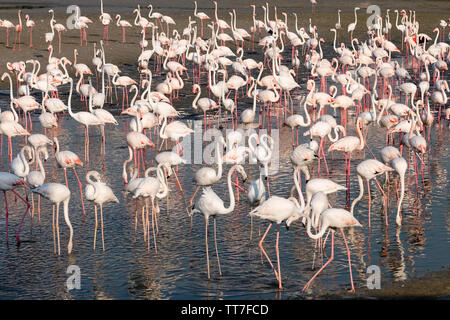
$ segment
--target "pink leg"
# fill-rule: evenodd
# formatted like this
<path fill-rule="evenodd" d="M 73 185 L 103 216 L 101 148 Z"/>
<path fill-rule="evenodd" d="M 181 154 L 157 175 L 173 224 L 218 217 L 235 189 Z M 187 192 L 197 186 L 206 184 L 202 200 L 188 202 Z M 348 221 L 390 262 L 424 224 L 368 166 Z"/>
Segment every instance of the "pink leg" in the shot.
<path fill-rule="evenodd" d="M 334 231 L 331 232 L 332 238 L 331 236 L 332 242 L 332 246 L 330 259 L 320 268 L 317 272 L 308 282 L 303 289 L 303 291 L 306 291 L 310 286 L 312 282 L 323 269 L 334 259 Z"/>
<path fill-rule="evenodd" d="M 61 53 L 61 33 L 62 32 L 58 31 L 58 35 L 59 45 L 59 53 Z"/>
<path fill-rule="evenodd" d="M 20 243 L 20 239 L 19 236 L 20 232 L 24 219 L 28 212 L 31 206 L 29 202 L 24 199 L 17 193 L 13 190 L 11 190 L 13 193 L 27 205 L 27 208 L 21 220 L 18 230 L 16 234 L 16 239 L 18 243 Z M 6 198 L 5 199 L 6 201 Z"/>
<path fill-rule="evenodd" d="M 278 273 L 279 289 L 282 289 L 281 275 L 281 271 L 279 255 L 279 234 L 280 224 L 278 224 L 277 227 L 276 244 L 276 251 L 277 259 L 278 269 Z"/>
<path fill-rule="evenodd" d="M 8 219 L 9 215 L 8 208 L 7 200 L 6 191 L 3 191 L 4 195 L 5 204 L 6 218 L 6 242 L 8 245 Z"/>
<path fill-rule="evenodd" d="M 368 201 L 369 203 L 368 208 L 369 224 L 369 228 L 370 230 L 371 222 L 370 224 L 371 220 L 370 218 L 371 208 L 371 202 L 370 187 L 369 180 L 365 180 L 367 181 L 368 197 Z"/>
<path fill-rule="evenodd" d="M 73 170 L 76 176 L 79 186 L 81 196 L 81 200 L 83 212 L 84 217 L 85 215 L 85 211 L 83 197 L 82 185 L 80 181 L 77 173 L 75 167 L 73 167 Z"/>
<path fill-rule="evenodd" d="M 388 224 L 387 209 L 388 203 L 388 199 L 380 184 L 379 183 L 376 178 L 374 178 L 379 188 L 382 193 L 384 198 L 385 216 L 385 222 L 387 226 Z"/>
<path fill-rule="evenodd" d="M 64 168 L 64 173 L 65 177 L 66 187 L 68 187 L 68 182 L 66 168 Z"/>
<path fill-rule="evenodd" d="M 266 236 L 272 225 L 272 223 L 270 223 L 266 231 L 258 244 L 261 250 L 268 261 L 274 272 L 277 279 L 278 281 L 279 279 L 279 278 L 278 274 L 271 261 L 263 247 L 263 242 Z"/>
<path fill-rule="evenodd" d="M 351 292 L 353 292 L 355 291 L 353 281 L 351 265 L 350 251 L 346 240 L 345 234 L 343 229 L 341 229 L 342 234 L 346 248 L 347 252 L 348 258 L 349 269 L 351 282 L 352 288 Z"/>

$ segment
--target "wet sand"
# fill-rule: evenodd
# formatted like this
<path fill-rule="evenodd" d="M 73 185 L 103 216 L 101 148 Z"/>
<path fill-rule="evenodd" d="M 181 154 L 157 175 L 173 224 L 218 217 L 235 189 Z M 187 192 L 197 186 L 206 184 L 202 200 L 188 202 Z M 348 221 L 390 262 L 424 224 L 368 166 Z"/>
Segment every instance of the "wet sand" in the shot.
<path fill-rule="evenodd" d="M 406 281 L 388 282 L 381 282 L 381 289 L 359 289 L 355 295 L 344 293 L 341 297 L 349 298 L 348 297 L 371 299 L 446 299 L 446 300 L 450 299 L 450 267 L 443 270 L 428 272 L 423 275 L 414 277 Z M 323 298 L 336 298 L 336 296 L 329 296 Z"/>

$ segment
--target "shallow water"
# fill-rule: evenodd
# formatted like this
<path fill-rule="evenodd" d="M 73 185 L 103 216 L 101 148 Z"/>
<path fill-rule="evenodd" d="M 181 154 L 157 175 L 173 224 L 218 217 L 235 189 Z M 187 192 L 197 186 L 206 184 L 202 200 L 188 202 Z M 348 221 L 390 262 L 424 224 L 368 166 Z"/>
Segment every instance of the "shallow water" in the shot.
<path fill-rule="evenodd" d="M 142 202 L 123 194 L 122 163 L 128 156 L 125 137 L 129 118 L 118 115 L 122 106 L 114 104 L 104 106 L 115 113 L 119 126 L 106 126 L 106 156 L 100 154 L 100 131 L 96 128 L 91 131 L 90 162 L 76 169 L 84 185 L 87 170 L 98 170 L 106 179 L 121 202 L 105 205 L 104 212 L 105 252 L 101 251 L 101 233 L 97 232 L 97 249 L 93 252 L 94 218 L 93 205 L 85 200 L 86 216 L 82 214 L 79 189 L 73 171 L 68 170 L 68 179 L 72 194 L 70 202 L 70 217 L 74 230 L 73 253 L 67 255 L 68 228 L 60 218 L 61 244 L 61 256 L 54 255 L 51 215 L 52 210 L 48 201 L 42 199 L 40 222 L 36 213 L 33 220 L 26 218 L 21 234 L 22 243 L 16 248 L 14 236 L 25 208 L 12 194 L 7 195 L 10 207 L 9 246 L 6 241 L 4 208 L 0 217 L 0 299 L 279 299 L 319 298 L 327 294 L 342 294 L 343 290 L 351 288 L 345 246 L 339 232 L 335 238 L 335 259 L 314 282 L 309 292 L 303 294 L 301 290 L 314 273 L 311 269 L 314 245 L 298 222 L 287 231 L 282 224 L 280 230 L 280 254 L 283 285 L 284 289 L 279 293 L 274 273 L 258 249 L 258 242 L 269 222 L 254 220 L 253 236 L 250 241 L 249 207 L 242 192 L 234 213 L 217 218 L 217 238 L 223 275 L 219 277 L 214 248 L 212 222 L 209 227 L 211 280 L 207 280 L 204 235 L 205 225 L 203 216 L 194 215 L 192 229 L 186 206 L 196 186 L 192 184 L 193 173 L 202 165 L 180 165 L 177 171 L 183 187 L 183 192 L 178 189 L 174 179 L 168 180 L 171 191 L 168 199 L 159 201 L 161 210 L 158 220 L 157 254 L 151 237 L 149 251 L 144 240 L 141 216 Z M 381 268 L 381 280 L 385 283 L 405 280 L 432 270 L 438 270 L 450 264 L 448 249 L 450 238 L 448 185 L 450 164 L 448 143 L 449 129 L 443 120 L 431 128 L 430 148 L 425 157 L 424 181 L 418 176 L 418 188 L 413 170 L 407 174 L 407 192 L 402 206 L 403 222 L 401 228 L 396 228 L 395 219 L 397 204 L 395 188 L 396 175 L 385 188 L 389 198 L 389 227 L 384 224 L 383 198 L 372 181 L 371 229 L 368 228 L 368 198 L 366 194 L 356 207 L 355 215 L 364 227 L 345 232 L 351 252 L 353 276 L 356 288 L 366 288 L 367 266 L 376 265 Z M 291 150 L 291 130 L 286 127 L 280 127 L 279 172 L 270 179 L 271 195 L 288 196 L 293 182 L 289 157 Z M 354 199 L 359 193 L 355 167 L 361 160 L 374 156 L 379 158 L 379 151 L 385 144 L 385 130 L 371 125 L 368 136 L 368 148 L 352 156 L 350 199 Z M 57 134 L 62 150 L 72 150 L 84 161 L 84 128 L 66 114 Z M 182 114 L 181 121 L 202 120 L 201 115 L 192 113 L 191 104 L 193 97 L 190 80 L 174 105 Z M 344 160 L 342 154 L 336 153 L 327 157 L 330 171 L 328 178 L 345 186 Z M 68 290 L 66 284 L 69 275 L 65 272 L 70 265 L 78 265 L 81 271 L 81 289 Z M 48 181 L 64 183 L 64 174 L 50 158 L 46 164 Z M 274 225 L 265 240 L 265 247 L 271 259 L 276 264 Z M 228 192 L 225 176 L 230 166 L 226 164 L 222 180 L 212 188 L 228 203 Z M 328 197 L 335 208 L 347 206 L 345 191 Z M 137 79 L 136 66 L 130 63 L 119 66 L 123 72 Z M 251 180 L 257 178 L 258 166 L 246 164 L 245 168 Z M 304 70 L 299 74 L 300 93 L 305 94 L 306 75 Z M 3 111 L 8 105 L 8 93 L 2 90 L 0 102 Z M 251 99 L 239 99 L 239 110 L 251 107 Z M 33 118 L 33 133 L 42 132 L 36 113 Z M 146 152 L 146 166 L 152 166 L 155 150 Z M 14 154 L 24 143 L 24 138 L 14 138 Z M 1 169 L 7 171 L 6 144 L 4 145 Z M 74 96 L 74 109 L 83 110 L 85 106 Z M 318 177 L 316 162 L 311 168 L 313 177 Z M 324 263 L 330 255 L 330 243 L 328 241 Z M 351 120 L 348 134 L 354 134 L 354 126 Z M 161 82 L 161 75 L 155 75 L 154 83 Z M 302 128 L 299 135 L 301 142 L 305 141 Z M 67 86 L 63 91 L 63 100 L 67 99 Z M 330 50 L 327 46 L 325 53 L 330 58 Z M 276 129 L 276 117 L 271 124 Z M 324 176 L 323 161 L 320 176 Z M 384 182 L 384 177 L 379 177 L 380 184 Z"/>

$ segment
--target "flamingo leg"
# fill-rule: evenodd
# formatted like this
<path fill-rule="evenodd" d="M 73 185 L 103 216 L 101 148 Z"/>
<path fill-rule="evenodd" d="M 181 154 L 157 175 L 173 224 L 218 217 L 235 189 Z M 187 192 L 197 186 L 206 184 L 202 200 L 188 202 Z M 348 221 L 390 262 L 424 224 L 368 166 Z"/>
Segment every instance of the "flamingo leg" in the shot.
<path fill-rule="evenodd" d="M 57 239 L 58 255 L 60 255 L 60 241 L 59 224 L 59 209 L 60 205 L 58 202 L 56 205 L 56 229 Z"/>
<path fill-rule="evenodd" d="M 368 210 L 369 224 L 369 228 L 370 230 L 371 222 L 370 216 L 371 210 L 371 200 L 370 187 L 369 180 L 366 180 L 367 184 L 368 192 L 368 203 L 369 201 Z"/>
<path fill-rule="evenodd" d="M 64 168 L 64 172 L 65 178 L 66 187 L 68 187 L 68 182 L 66 168 Z"/>
<path fill-rule="evenodd" d="M 21 220 L 18 230 L 16 234 L 16 239 L 18 243 L 20 243 L 20 239 L 19 236 L 22 225 L 25 218 L 31 206 L 29 202 L 22 198 L 18 193 L 13 190 L 11 190 L 13 193 L 27 205 L 27 208 Z M 6 201 L 6 198 L 5 199 Z"/>
<path fill-rule="evenodd" d="M 8 219 L 9 215 L 8 208 L 7 200 L 6 191 L 3 191 L 4 195 L 5 204 L 6 218 L 6 242 L 8 245 Z"/>
<path fill-rule="evenodd" d="M 214 233 L 214 240 L 216 253 L 218 265 L 219 271 L 219 275 L 222 275 L 220 262 L 218 250 L 216 236 L 216 218 L 217 217 L 213 216 Z"/>
<path fill-rule="evenodd" d="M 54 252 L 56 255 L 56 246 L 55 229 L 55 206 L 53 203 L 52 208 L 52 224 L 53 236 Z"/>
<path fill-rule="evenodd" d="M 346 239 L 345 234 L 343 229 L 341 229 L 342 234 L 346 248 L 348 257 L 348 261 L 350 277 L 352 288 L 351 292 L 353 292 L 355 291 L 354 286 L 352 274 L 351 263 L 350 252 Z"/>
<path fill-rule="evenodd" d="M 271 261 L 263 247 L 263 242 L 269 231 L 272 225 L 272 223 L 271 221 L 266 231 L 260 241 L 258 245 L 264 255 L 268 261 L 275 274 L 277 280 L 279 280 L 279 277 L 277 272 Z"/>
<path fill-rule="evenodd" d="M 105 238 L 103 234 L 103 206 L 104 205 L 100 204 L 100 220 L 102 231 L 102 243 L 103 251 L 105 251 Z"/>
<path fill-rule="evenodd" d="M 82 205 L 83 213 L 84 217 L 86 215 L 85 212 L 83 197 L 82 185 L 80 181 L 77 173 L 75 167 L 73 167 L 73 170 L 77 179 L 79 185 L 81 201 Z"/>
<path fill-rule="evenodd" d="M 302 291 L 306 291 L 310 286 L 312 282 L 323 269 L 334 259 L 334 231 L 331 231 L 332 246 L 330 259 L 319 269 L 316 273 L 307 283 L 304 287 Z"/>
<path fill-rule="evenodd" d="M 385 218 L 385 222 L 387 226 L 388 224 L 387 209 L 388 203 L 388 199 L 386 195 L 381 186 L 376 178 L 374 178 L 377 184 L 377 185 L 382 193 L 384 198 L 384 204 Z"/>
<path fill-rule="evenodd" d="M 97 205 L 94 206 L 95 218 L 95 224 L 94 239 L 93 248 L 95 252 L 96 244 L 96 237 L 98 225 L 97 209 Z"/>
<path fill-rule="evenodd" d="M 59 51 L 57 52 L 61 53 L 61 31 L 58 31 L 58 41 L 59 39 L 58 43 L 59 41 L 58 47 L 59 45 Z"/>
<path fill-rule="evenodd" d="M 177 172 L 174 170 L 175 177 L 177 181 L 178 185 L 180 189 L 180 191 L 183 191 L 183 189 L 179 180 Z M 177 168 L 178 170 L 178 167 Z"/>
<path fill-rule="evenodd" d="M 200 187 L 201 186 L 197 186 L 197 187 L 191 199 L 190 200 L 190 204 L 192 207 L 192 204 L 196 194 L 198 191 Z"/>
<path fill-rule="evenodd" d="M 205 221 L 205 239 L 206 253 L 207 265 L 207 269 L 208 279 L 210 279 L 210 272 L 209 259 L 208 242 L 207 238 L 208 232 L 208 224 L 209 218 L 210 217 L 206 216 Z"/>
<path fill-rule="evenodd" d="M 278 271 L 278 275 L 279 289 L 282 289 L 281 274 L 281 269 L 279 255 L 279 238 L 280 224 L 277 225 L 276 243 L 276 251 L 277 259 Z"/>

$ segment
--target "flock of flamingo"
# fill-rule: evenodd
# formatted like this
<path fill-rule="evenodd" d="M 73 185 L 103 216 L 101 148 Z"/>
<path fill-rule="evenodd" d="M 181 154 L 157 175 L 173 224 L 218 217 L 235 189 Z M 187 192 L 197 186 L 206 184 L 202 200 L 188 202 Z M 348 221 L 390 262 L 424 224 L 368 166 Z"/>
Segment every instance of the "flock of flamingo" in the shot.
<path fill-rule="evenodd" d="M 219 18 L 216 0 L 213 18 L 198 9 L 196 0 L 193 16 L 182 31 L 171 17 L 154 11 L 151 4 L 147 19 L 139 5 L 134 11 L 134 25 L 116 15 L 116 26 L 122 28 L 122 41 L 126 42 L 126 28 L 139 28 L 142 39 L 137 45 L 139 80 L 122 74 L 119 66 L 107 62 L 105 51 L 110 36 L 109 27 L 115 20 L 105 11 L 101 0 L 101 14 L 98 19 L 104 26 L 103 38 L 94 44 L 92 61 L 80 62 L 76 48 L 72 58 L 54 56 L 53 38 L 57 30 L 59 53 L 62 43 L 61 33 L 67 28 L 56 22 L 54 11 L 49 9 L 51 32 L 44 34 L 49 53 L 47 63 L 42 73 L 40 62 L 34 59 L 9 63 L 0 80 L 9 82 L 9 109 L 0 113 L 0 133 L 8 138 L 8 170 L 0 173 L 0 189 L 4 194 L 6 217 L 6 235 L 8 243 L 8 211 L 7 192 L 11 192 L 26 205 L 16 236 L 17 243 L 24 220 L 33 216 L 27 193 L 36 194 L 50 201 L 53 208 L 53 231 L 55 254 L 60 254 L 59 223 L 59 208 L 62 202 L 65 221 L 70 230 L 68 253 L 72 251 L 73 230 L 69 216 L 69 202 L 72 194 L 67 179 L 67 169 L 72 169 L 77 180 L 84 215 L 84 197 L 95 205 L 94 250 L 98 225 L 97 205 L 100 211 L 103 250 L 103 204 L 119 201 L 100 173 L 93 170 L 87 172 L 85 190 L 76 169 L 84 164 L 79 156 L 59 145 L 56 128 L 63 126 L 65 113 L 85 128 L 85 162 L 89 162 L 90 128 L 97 127 L 102 131 L 102 153 L 106 153 L 105 125 L 119 125 L 115 116 L 104 108 L 105 103 L 122 105 L 121 118 L 130 117 L 123 141 L 127 143 L 129 156 L 123 164 L 124 189 L 135 199 L 143 199 L 142 218 L 144 237 L 150 249 L 150 224 L 156 252 L 157 246 L 159 199 L 165 198 L 170 191 L 168 181 L 173 175 L 178 189 L 184 190 L 177 174 L 179 165 L 186 165 L 180 140 L 195 132 L 185 122 L 175 119 L 181 116 L 177 110 L 178 92 L 192 82 L 192 113 L 201 112 L 204 129 L 219 128 L 214 144 L 214 158 L 218 168 L 204 167 L 195 172 L 194 182 L 197 187 L 187 208 L 189 218 L 198 212 L 205 217 L 205 240 L 208 280 L 210 276 L 208 244 L 209 217 L 214 221 L 214 241 L 219 273 L 221 269 L 216 238 L 216 217 L 234 212 L 239 192 L 244 192 L 251 208 L 250 215 L 270 222 L 258 245 L 278 280 L 278 288 L 283 289 L 279 252 L 279 233 L 282 222 L 288 227 L 298 219 L 302 222 L 309 237 L 321 243 L 318 250 L 324 250 L 328 235 L 331 231 L 331 255 L 302 290 L 307 290 L 315 279 L 334 258 L 334 234 L 339 229 L 345 243 L 352 290 L 354 291 L 351 257 L 344 230 L 362 226 L 358 220 L 357 203 L 368 193 L 368 219 L 370 229 L 371 201 L 370 180 L 375 181 L 384 199 L 385 225 L 390 221 L 388 200 L 378 177 L 385 173 L 385 184 L 397 184 L 396 225 L 402 225 L 402 202 L 405 192 L 405 174 L 410 171 L 416 176 L 417 188 L 424 177 L 432 125 L 443 125 L 450 117 L 450 109 L 447 105 L 449 88 L 446 78 L 450 56 L 449 44 L 443 38 L 447 23 L 444 19 L 434 30 L 435 39 L 422 32 L 414 11 L 396 10 L 395 25 L 391 24 L 389 10 L 369 27 L 365 41 L 352 37 L 357 26 L 364 30 L 367 25 L 358 23 L 358 7 L 354 8 L 355 21 L 349 25 L 347 40 L 340 18 L 332 29 L 321 31 L 334 33 L 334 42 L 330 46 L 330 59 L 325 58 L 322 48 L 325 42 L 310 18 L 308 27 L 298 27 L 299 20 L 296 13 L 294 28 L 288 27 L 288 13 L 282 12 L 283 19 L 278 18 L 277 7 L 263 6 L 262 20 L 258 20 L 257 7 L 252 4 L 252 27 L 248 30 L 238 27 L 236 10 L 229 12 L 228 22 Z M 274 195 L 269 188 L 270 169 L 275 143 L 270 131 L 285 126 L 291 127 L 293 186 L 290 196 Z M 330 180 L 327 158 L 330 152 L 341 152 L 345 158 L 346 186 Z M 43 159 L 53 158 L 65 174 L 65 183 L 47 182 Z M 371 136 L 371 125 L 386 129 L 386 146 L 375 155 L 368 146 Z M 21 50 L 22 13 L 18 10 L 19 25 L 0 19 L 0 26 L 6 28 L 6 47 L 10 48 L 8 31 L 12 28 L 17 32 L 12 50 Z M 277 225 L 276 242 L 277 268 L 272 262 L 262 245 L 273 223 Z M 221 186 L 223 163 L 232 165 L 226 175 L 230 203 L 228 207 L 212 188 Z M 74 25 L 80 32 L 80 46 L 87 45 L 87 28 L 94 21 L 81 15 L 78 9 Z M 246 185 L 247 175 L 243 165 L 250 156 L 256 158 L 260 168 L 260 176 Z M 347 190 L 347 209 L 333 207 L 327 195 Z M 155 148 L 156 166 L 145 168 L 145 150 Z M 353 175 L 358 179 L 359 195 L 350 202 L 350 181 Z M 360 155 L 364 149 L 371 155 L 357 164 L 356 171 L 351 165 L 352 155 Z M 85 111 L 72 111 L 72 101 L 74 94 L 84 102 Z M 33 47 L 32 30 L 35 24 L 27 14 L 25 25 L 29 30 L 29 46 Z M 24 143 L 14 159 L 12 143 L 22 135 Z M 38 117 L 43 133 L 37 133 L 32 123 L 31 115 Z M 165 80 L 152 88 L 153 74 L 165 75 Z M 305 128 L 306 143 L 299 143 L 299 127 Z M 391 31 L 399 36 L 402 50 L 391 39 Z M 245 98 L 252 102 L 252 108 L 242 109 L 240 105 Z M 68 88 L 68 99 L 64 102 L 59 95 L 64 88 Z M 243 57 L 249 54 L 261 57 L 260 61 Z M 302 188 L 302 172 L 305 180 L 305 200 Z M 122 88 L 122 102 L 117 93 L 117 87 Z M 253 129 L 265 129 L 268 133 L 260 134 Z M 168 150 L 168 139 L 176 144 Z M 302 71 L 308 79 L 298 79 Z M 130 103 L 128 92 L 135 92 Z M 228 129 L 225 138 L 221 133 L 224 128 Z M 202 186 L 200 197 L 194 199 Z M 318 174 L 312 177 L 310 168 Z M 347 134 L 354 129 L 357 135 Z"/>

